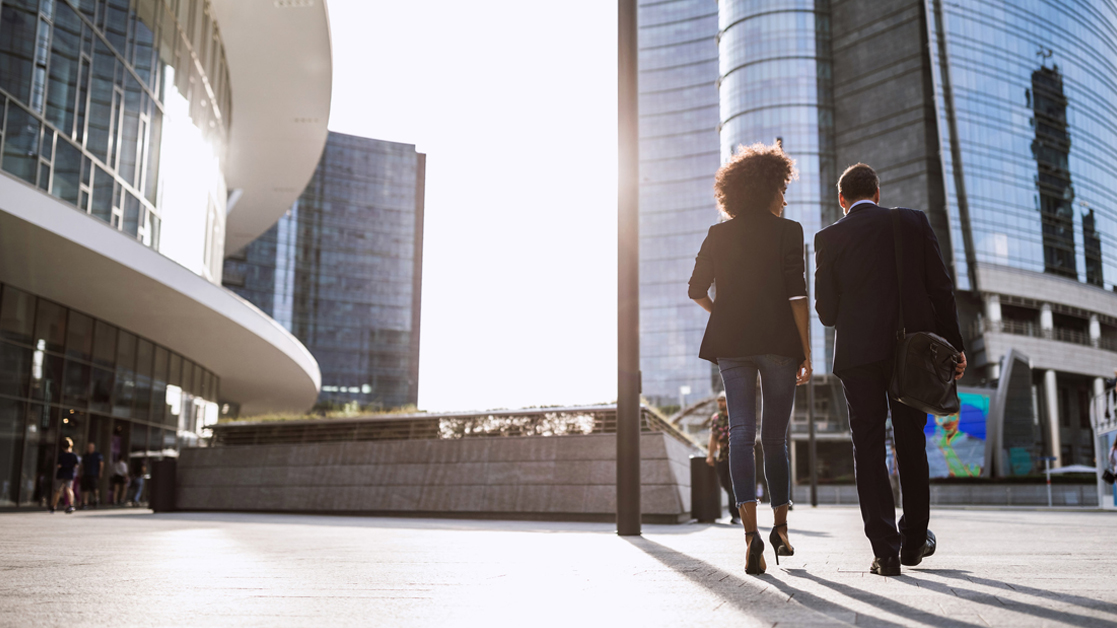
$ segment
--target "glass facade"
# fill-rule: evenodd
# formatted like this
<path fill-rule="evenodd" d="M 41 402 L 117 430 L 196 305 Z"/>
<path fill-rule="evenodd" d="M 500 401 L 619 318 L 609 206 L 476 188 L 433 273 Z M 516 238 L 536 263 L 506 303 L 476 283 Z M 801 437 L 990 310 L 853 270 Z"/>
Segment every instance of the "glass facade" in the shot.
<path fill-rule="evenodd" d="M 272 316 L 302 341 L 318 361 L 322 374 L 320 402 L 391 408 L 416 403 L 417 394 L 425 155 L 415 152 L 415 146 L 345 135 L 331 132 L 315 174 L 297 202 L 274 227 L 225 262 L 224 284 Z"/>
<path fill-rule="evenodd" d="M 954 245 L 959 288 L 972 289 L 971 261 L 1058 275 L 1111 290 L 1117 277 L 1117 126 L 1117 5 L 1099 0 L 1045 0 L 959 4 L 936 1 L 928 2 L 935 45 L 931 46 L 935 72 L 935 96 L 942 129 L 956 128 L 955 134 L 941 133 L 944 171 L 960 173 L 961 177 L 947 177 L 947 195 L 953 241 L 963 243 L 963 229 L 969 229 L 973 251 Z"/>
<path fill-rule="evenodd" d="M 207 0 L 0 0 L 0 170 L 39 188 L 218 283 L 223 250 L 226 191 L 221 166 L 230 118 L 231 96 L 223 44 Z"/>
<path fill-rule="evenodd" d="M 55 460 L 64 437 L 72 438 L 79 457 L 91 441 L 105 457 L 106 467 L 121 459 L 128 461 L 135 475 L 148 458 L 175 455 L 180 446 L 196 445 L 199 433 L 218 418 L 219 378 L 192 361 L 125 330 L 8 285 L 0 284 L 0 506 L 45 506 L 54 476 Z M 107 471 L 101 479 L 102 500 L 109 492 Z"/>
<path fill-rule="evenodd" d="M 829 5 L 823 0 L 732 0 L 721 3 L 719 48 L 720 68 L 720 142 L 722 158 L 727 160 L 740 144 L 781 142 L 785 151 L 795 159 L 800 178 L 787 187 L 785 217 L 802 223 L 806 243 L 812 243 L 815 233 L 841 216 L 832 187 L 836 179 L 833 139 L 833 118 L 831 88 Z M 828 372 L 827 331 L 812 312 L 812 359 L 815 373 Z"/>
<path fill-rule="evenodd" d="M 697 357 L 707 318 L 706 313 L 688 298 L 685 287 L 697 253 L 710 225 L 719 219 L 713 196 L 713 177 L 719 166 L 718 119 L 718 3 L 714 0 L 679 0 L 643 3 L 638 7 L 640 120 L 640 346 L 643 395 L 660 406 L 694 402 L 709 397 L 721 382 L 711 364 Z"/>

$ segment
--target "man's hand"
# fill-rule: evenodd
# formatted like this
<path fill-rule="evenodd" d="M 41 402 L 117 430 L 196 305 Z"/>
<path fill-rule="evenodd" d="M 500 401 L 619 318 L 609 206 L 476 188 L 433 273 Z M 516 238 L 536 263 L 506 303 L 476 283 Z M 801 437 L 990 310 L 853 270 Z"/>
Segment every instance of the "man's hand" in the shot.
<path fill-rule="evenodd" d="M 805 385 L 810 381 L 812 374 L 811 360 L 809 356 L 800 364 L 796 373 L 796 381 L 797 385 Z"/>
<path fill-rule="evenodd" d="M 709 454 L 706 459 L 707 464 L 713 468 L 716 464 L 713 454 Z"/>
<path fill-rule="evenodd" d="M 960 352 L 960 360 L 956 366 L 956 374 L 953 380 L 957 380 L 963 377 L 967 366 L 967 361 L 964 352 Z"/>

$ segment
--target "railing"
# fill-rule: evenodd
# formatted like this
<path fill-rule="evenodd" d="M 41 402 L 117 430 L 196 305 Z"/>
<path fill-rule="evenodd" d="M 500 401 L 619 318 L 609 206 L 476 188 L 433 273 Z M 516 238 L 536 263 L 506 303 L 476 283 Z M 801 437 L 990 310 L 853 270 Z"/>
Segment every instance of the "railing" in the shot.
<path fill-rule="evenodd" d="M 464 413 L 420 414 L 257 422 L 241 421 L 213 425 L 213 444 L 219 446 L 394 440 L 450 439 L 496 437 L 578 435 L 616 433 L 616 405 L 542 408 Z M 641 431 L 646 432 L 663 432 L 690 447 L 696 447 L 696 443 L 652 408 L 645 406 L 641 408 Z"/>
<path fill-rule="evenodd" d="M 975 337 L 986 332 L 997 332 L 1039 338 L 1050 339 L 1085 346 L 1094 346 L 1089 334 L 1075 330 L 1057 327 L 1048 331 L 1042 330 L 1038 324 L 1030 321 L 1018 321 L 1006 319 L 996 323 L 985 320 L 974 321 L 971 330 L 971 336 Z M 1112 351 L 1117 351 L 1117 339 L 1102 337 L 1097 340 L 1100 348 Z"/>

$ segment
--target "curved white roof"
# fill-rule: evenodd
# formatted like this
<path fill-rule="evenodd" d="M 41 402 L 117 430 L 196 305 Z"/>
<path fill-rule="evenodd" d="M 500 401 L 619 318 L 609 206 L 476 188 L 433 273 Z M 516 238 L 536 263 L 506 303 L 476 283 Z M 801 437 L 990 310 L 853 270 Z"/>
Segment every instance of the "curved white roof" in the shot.
<path fill-rule="evenodd" d="M 0 175 L 0 281 L 65 305 L 117 325 L 194 360 L 220 377 L 220 400 L 238 402 L 244 415 L 283 411 L 301 412 L 315 404 L 322 379 L 316 360 L 302 344 L 274 320 L 227 289 L 210 282 L 127 235 L 24 182 L 7 175 Z"/>
<path fill-rule="evenodd" d="M 224 41 L 232 91 L 232 119 L 225 168 L 227 187 L 232 192 L 242 190 L 227 216 L 225 248 L 226 256 L 239 250 L 270 228 L 299 196 L 313 174 L 326 142 L 332 83 L 332 53 L 326 0 L 212 0 L 212 9 Z"/>

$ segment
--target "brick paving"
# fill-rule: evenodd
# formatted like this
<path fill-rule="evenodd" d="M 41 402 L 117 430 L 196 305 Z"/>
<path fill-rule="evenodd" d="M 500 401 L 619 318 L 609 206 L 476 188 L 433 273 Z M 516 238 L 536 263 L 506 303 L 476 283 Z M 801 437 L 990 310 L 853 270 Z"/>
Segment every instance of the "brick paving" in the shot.
<path fill-rule="evenodd" d="M 153 515 L 149 511 L 99 510 L 66 515 L 31 512 L 0 515 L 0 625 L 7 626 L 594 626 L 938 626 L 961 627 L 1117 626 L 1117 514 L 1074 510 L 934 510 L 931 522 L 941 544 L 936 555 L 894 579 L 868 574 L 871 557 L 855 507 L 800 507 L 791 513 L 792 539 L 798 553 L 776 565 L 768 549 L 768 574 L 758 577 L 743 574 L 743 532 L 726 524 L 645 525 L 643 538 L 621 538 L 604 524 L 192 513 Z"/>

